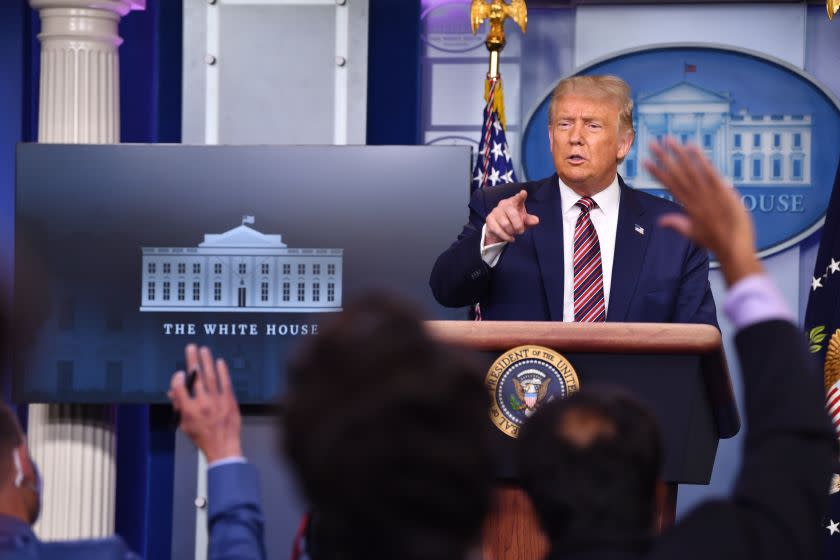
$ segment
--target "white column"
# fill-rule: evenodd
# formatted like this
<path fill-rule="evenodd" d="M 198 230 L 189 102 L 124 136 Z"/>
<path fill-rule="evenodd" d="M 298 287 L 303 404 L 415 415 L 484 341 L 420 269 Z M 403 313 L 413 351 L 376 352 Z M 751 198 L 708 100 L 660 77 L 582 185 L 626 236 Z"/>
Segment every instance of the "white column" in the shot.
<path fill-rule="evenodd" d="M 146 0 L 30 0 L 31 7 L 41 13 L 41 68 L 39 90 L 39 142 L 56 143 L 119 143 L 119 69 L 118 48 L 122 41 L 118 34 L 118 22 L 130 9 L 144 9 Z M 40 466 L 44 484 L 42 514 L 34 529 L 42 539 L 51 540 L 108 536 L 114 533 L 116 466 L 115 407 L 106 405 L 56 405 L 32 404 L 29 410 L 28 434 L 31 453 Z"/>
<path fill-rule="evenodd" d="M 703 139 L 702 134 L 701 121 L 703 114 L 701 113 L 695 113 L 695 136 L 694 143 L 702 149 L 704 149 Z"/>

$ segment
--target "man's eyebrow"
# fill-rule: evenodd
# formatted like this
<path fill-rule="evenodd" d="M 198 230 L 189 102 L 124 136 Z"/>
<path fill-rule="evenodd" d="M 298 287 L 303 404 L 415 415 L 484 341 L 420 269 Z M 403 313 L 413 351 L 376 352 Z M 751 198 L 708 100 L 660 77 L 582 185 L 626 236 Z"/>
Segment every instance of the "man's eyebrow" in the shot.
<path fill-rule="evenodd" d="M 579 117 L 582 121 L 601 121 L 605 119 L 601 116 L 591 115 L 583 115 Z M 575 115 L 557 115 L 556 120 L 560 121 L 561 120 L 574 120 L 579 118 Z"/>

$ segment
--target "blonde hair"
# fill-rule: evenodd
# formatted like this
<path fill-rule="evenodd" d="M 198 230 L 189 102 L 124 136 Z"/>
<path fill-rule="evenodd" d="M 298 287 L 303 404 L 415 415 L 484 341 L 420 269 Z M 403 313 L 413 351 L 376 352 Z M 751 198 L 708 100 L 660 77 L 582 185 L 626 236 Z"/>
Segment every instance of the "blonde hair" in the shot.
<path fill-rule="evenodd" d="M 561 80 L 554 90 L 552 96 L 549 109 L 549 124 L 553 124 L 555 109 L 560 99 L 567 96 L 576 95 L 588 98 L 605 98 L 616 103 L 619 109 L 619 120 L 620 130 L 634 133 L 632 119 L 633 102 L 629 85 L 622 79 L 613 75 L 601 75 L 597 76 L 574 76 Z"/>

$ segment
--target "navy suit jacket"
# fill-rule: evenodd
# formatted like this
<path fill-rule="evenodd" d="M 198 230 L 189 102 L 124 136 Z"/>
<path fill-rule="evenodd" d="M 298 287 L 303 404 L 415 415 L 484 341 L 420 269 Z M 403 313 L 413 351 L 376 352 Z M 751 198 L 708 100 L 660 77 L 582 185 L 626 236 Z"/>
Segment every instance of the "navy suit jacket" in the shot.
<path fill-rule="evenodd" d="M 557 174 L 539 181 L 502 185 L 474 192 L 470 202 L 470 218 L 457 239 L 437 260 L 431 273 L 430 284 L 436 300 L 446 307 L 459 307 L 480 303 L 483 318 L 492 320 L 563 321 L 564 268 L 562 206 Z M 667 200 L 632 189 L 619 177 L 620 199 L 607 321 L 640 322 L 703 323 L 717 326 L 715 307 L 708 279 L 709 260 L 706 252 L 675 232 L 657 225 L 657 220 L 662 214 L 681 211 L 679 206 Z M 495 267 L 491 268 L 482 260 L 480 252 L 481 231 L 486 217 L 501 200 L 514 195 L 523 189 L 529 193 L 525 204 L 528 212 L 539 217 L 540 223 L 507 245 Z"/>

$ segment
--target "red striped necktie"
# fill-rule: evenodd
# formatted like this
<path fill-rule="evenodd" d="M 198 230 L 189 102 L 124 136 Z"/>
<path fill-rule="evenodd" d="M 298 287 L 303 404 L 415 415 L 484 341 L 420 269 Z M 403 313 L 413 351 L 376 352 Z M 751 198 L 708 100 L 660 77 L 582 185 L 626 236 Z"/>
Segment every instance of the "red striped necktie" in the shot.
<path fill-rule="evenodd" d="M 573 260 L 574 282 L 574 321 L 579 322 L 605 322 L 606 315 L 600 247 L 596 230 L 590 218 L 590 210 L 597 205 L 590 197 L 583 197 L 576 204 L 581 210 L 576 222 L 574 238 L 574 255 Z"/>

